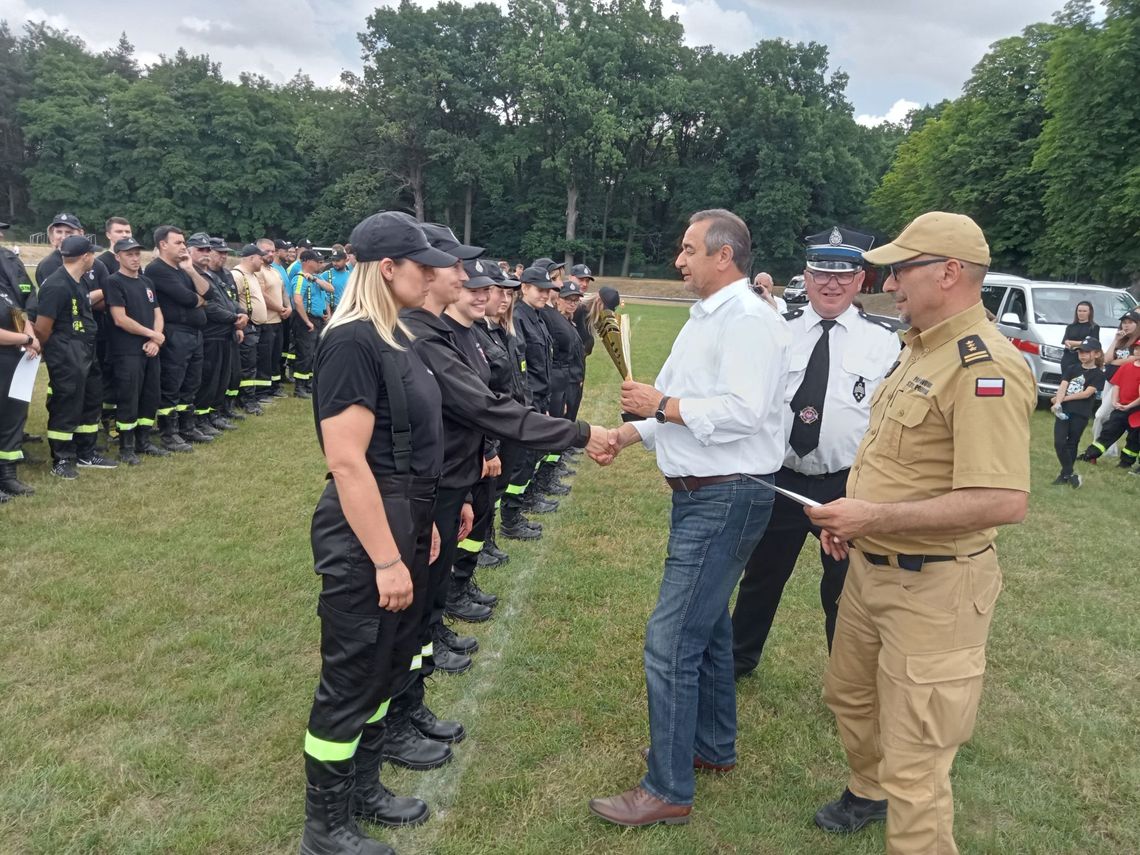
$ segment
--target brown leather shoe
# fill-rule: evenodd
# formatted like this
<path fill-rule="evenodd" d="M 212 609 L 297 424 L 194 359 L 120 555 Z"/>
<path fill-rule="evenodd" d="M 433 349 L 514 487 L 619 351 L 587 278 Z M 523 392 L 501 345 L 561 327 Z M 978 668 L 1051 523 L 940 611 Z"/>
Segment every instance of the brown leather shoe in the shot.
<path fill-rule="evenodd" d="M 725 774 L 732 771 L 735 767 L 736 763 L 728 764 L 715 764 L 705 760 L 694 754 L 693 765 L 695 770 L 719 774 Z M 649 751 L 649 747 L 642 747 L 641 754 L 643 760 L 648 761 Z"/>
<path fill-rule="evenodd" d="M 673 805 L 653 796 L 640 787 L 635 787 L 616 796 L 590 800 L 589 805 L 590 812 L 606 821 L 622 826 L 631 827 L 647 826 L 662 823 L 670 825 L 685 824 L 690 821 L 691 805 Z"/>

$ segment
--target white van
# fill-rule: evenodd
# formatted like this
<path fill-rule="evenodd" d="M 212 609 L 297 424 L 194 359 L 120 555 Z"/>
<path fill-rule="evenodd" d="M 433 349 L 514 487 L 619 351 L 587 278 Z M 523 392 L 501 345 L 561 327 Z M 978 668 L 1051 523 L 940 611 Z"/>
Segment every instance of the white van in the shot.
<path fill-rule="evenodd" d="M 1035 377 L 1039 398 L 1052 398 L 1060 381 L 1060 365 L 1063 353 L 1062 338 L 1066 326 L 1073 321 L 1076 304 L 1085 300 L 1093 305 L 1095 322 L 1100 326 L 1100 337 L 1106 351 L 1113 341 L 1120 316 L 1135 308 L 1138 302 L 1126 291 L 1105 286 L 1033 281 L 1008 274 L 990 273 L 985 278 L 982 290 L 982 303 L 997 319 L 997 327 L 1023 354 Z"/>

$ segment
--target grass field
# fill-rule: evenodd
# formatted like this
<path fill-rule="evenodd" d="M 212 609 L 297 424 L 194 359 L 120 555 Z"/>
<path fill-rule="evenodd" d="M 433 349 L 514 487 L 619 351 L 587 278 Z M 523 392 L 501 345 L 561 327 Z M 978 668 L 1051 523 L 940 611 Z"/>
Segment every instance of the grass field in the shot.
<path fill-rule="evenodd" d="M 205 450 L 129 470 L 84 473 L 76 483 L 49 480 L 46 464 L 22 468 L 38 495 L 0 507 L 3 555 L 0 731 L 0 853 L 294 853 L 304 815 L 301 742 L 318 666 L 318 629 L 307 527 L 324 475 L 306 403 L 288 398 Z M 846 771 L 832 718 L 819 697 L 825 650 L 818 596 L 818 561 L 807 549 L 786 594 L 760 674 L 739 684 L 740 766 L 724 779 L 699 778 L 693 823 L 682 827 L 619 831 L 587 815 L 586 800 L 632 786 L 642 773 L 639 748 L 648 741 L 641 647 L 665 549 L 668 496 L 649 454 L 632 448 L 606 471 L 584 459 L 571 497 L 544 522 L 547 535 L 535 544 L 510 546 L 510 566 L 479 575 L 482 586 L 502 596 L 495 620 L 471 630 L 483 644 L 471 673 L 435 680 L 428 698 L 438 713 L 463 719 L 470 734 L 451 765 L 428 774 L 384 769 L 390 787 L 428 799 L 436 815 L 419 829 L 377 833 L 404 853 L 631 853 L 735 853 L 763 855 L 881 852 L 881 830 L 839 840 L 816 831 L 810 819 L 817 806 L 841 792 Z M 1140 586 L 1135 557 L 1140 482 L 1104 465 L 1090 468 L 1082 491 L 1047 486 L 1056 473 L 1049 413 L 1038 412 L 1033 427 L 1034 494 L 1027 523 L 1003 532 L 999 542 L 1006 582 L 990 644 L 990 666 L 977 731 L 956 764 L 957 835 L 963 853 L 1140 853 L 1140 634 L 1136 617 Z M 636 375 L 651 380 L 687 313 L 672 307 L 632 306 Z M 617 417 L 617 374 L 600 351 L 590 361 L 584 417 L 606 423 Z M 45 413 L 39 396 L 28 429 L 42 433 Z"/>

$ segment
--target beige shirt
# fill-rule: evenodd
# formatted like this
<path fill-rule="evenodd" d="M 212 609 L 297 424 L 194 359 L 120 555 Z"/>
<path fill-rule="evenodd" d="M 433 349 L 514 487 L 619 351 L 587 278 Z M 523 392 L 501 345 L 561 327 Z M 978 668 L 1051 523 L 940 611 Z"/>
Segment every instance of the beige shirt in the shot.
<path fill-rule="evenodd" d="M 263 295 L 261 282 L 256 275 L 247 273 L 240 267 L 235 267 L 231 271 L 237 286 L 238 303 L 242 311 L 247 313 L 254 324 L 261 325 L 268 322 L 268 314 Z"/>
<path fill-rule="evenodd" d="M 987 319 L 981 302 L 925 331 L 906 333 L 904 350 L 875 393 L 868 429 L 857 453 L 847 484 L 847 496 L 879 503 L 907 502 L 933 498 L 962 488 L 1000 488 L 1029 492 L 1030 418 L 1036 404 L 1035 382 L 1021 354 Z M 856 539 L 855 546 L 866 552 L 885 554 L 915 554 L 970 555 L 993 543 L 997 531 L 992 527 L 965 534 L 896 535 L 878 534 Z"/>
<path fill-rule="evenodd" d="M 285 287 L 280 275 L 271 266 L 265 266 L 259 275 L 262 279 L 263 289 L 276 296 L 276 300 L 280 305 L 287 306 L 288 302 L 285 296 Z M 267 324 L 280 324 L 282 319 L 278 312 L 267 311 L 268 317 Z"/>

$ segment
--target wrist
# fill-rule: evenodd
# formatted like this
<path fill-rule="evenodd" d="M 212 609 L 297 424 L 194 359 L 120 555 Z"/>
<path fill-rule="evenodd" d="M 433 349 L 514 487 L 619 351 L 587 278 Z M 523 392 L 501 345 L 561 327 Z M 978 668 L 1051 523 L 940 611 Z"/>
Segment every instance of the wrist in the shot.
<path fill-rule="evenodd" d="M 401 557 L 398 553 L 395 558 L 389 561 L 381 563 L 375 563 L 373 568 L 377 571 L 381 571 L 391 569 L 401 562 Z"/>

